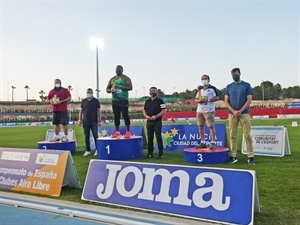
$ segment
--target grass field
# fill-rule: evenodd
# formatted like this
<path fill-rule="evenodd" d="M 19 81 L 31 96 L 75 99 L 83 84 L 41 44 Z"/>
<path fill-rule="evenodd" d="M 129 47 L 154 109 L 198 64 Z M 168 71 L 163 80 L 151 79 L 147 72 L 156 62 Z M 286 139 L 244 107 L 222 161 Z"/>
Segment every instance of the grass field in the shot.
<path fill-rule="evenodd" d="M 260 201 L 261 213 L 255 214 L 255 224 L 260 225 L 300 225 L 300 119 L 269 119 L 267 120 L 252 120 L 252 126 L 286 126 L 288 131 L 291 151 L 291 155 L 281 157 L 255 156 L 256 166 L 251 166 L 246 163 L 247 156 L 240 153 L 240 148 L 237 156 L 240 162 L 233 164 L 203 165 L 206 167 L 213 167 L 256 170 L 259 196 Z M 37 149 L 37 142 L 44 140 L 46 131 L 54 127 L 38 126 L 36 127 L 14 127 L 0 128 L 0 147 L 28 148 Z M 85 152 L 83 132 L 81 127 L 75 126 L 69 127 L 75 130 L 78 145 L 73 158 L 82 186 L 84 183 L 90 159 L 96 158 L 94 156 L 84 157 L 81 155 Z M 165 157 L 163 160 L 143 158 L 134 161 L 181 165 L 191 165 L 184 162 L 183 152 L 165 152 Z M 90 204 L 96 204 L 91 202 L 80 201 L 82 190 L 65 187 L 63 188 L 59 199 Z M 241 146 L 242 140 L 242 135 L 241 128 L 239 128 L 238 146 Z M 295 127 L 291 127 L 292 121 L 297 121 L 299 126 Z M 218 121 L 218 123 L 224 123 L 228 126 L 227 121 Z M 143 153 L 146 157 L 146 148 Z M 132 124 L 136 126 L 142 124 Z"/>

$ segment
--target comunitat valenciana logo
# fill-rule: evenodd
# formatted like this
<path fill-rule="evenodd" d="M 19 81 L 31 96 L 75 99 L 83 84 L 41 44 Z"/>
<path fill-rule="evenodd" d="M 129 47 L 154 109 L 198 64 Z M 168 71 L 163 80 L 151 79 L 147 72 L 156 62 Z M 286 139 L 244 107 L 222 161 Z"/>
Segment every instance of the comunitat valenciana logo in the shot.
<path fill-rule="evenodd" d="M 114 164 L 107 164 L 106 167 L 107 177 L 105 178 L 106 182 L 102 182 L 97 185 L 96 194 L 100 199 L 107 199 L 117 192 L 121 196 L 125 198 L 135 198 L 139 199 L 185 206 L 190 206 L 193 204 L 199 208 L 203 208 L 212 207 L 220 212 L 228 209 L 230 205 L 231 197 L 224 195 L 224 183 L 222 175 L 212 172 L 204 172 L 197 174 L 193 179 L 187 171 L 180 169 L 170 171 L 164 168 L 157 169 L 152 167 L 147 168 L 147 167 L 140 168 L 135 166 L 125 166 Z M 153 193 L 154 185 L 161 185 L 157 189 L 158 193 Z M 171 196 L 172 192 L 177 194 Z M 205 197 L 209 194 L 210 198 Z M 156 181 L 160 179 L 160 183 Z M 171 190 L 172 188 L 177 190 Z M 192 189 L 192 195 L 190 192 Z"/>
<path fill-rule="evenodd" d="M 59 157 L 59 155 L 57 154 L 45 154 L 39 153 L 37 156 L 36 160 L 36 164 L 54 165 L 57 165 Z"/>

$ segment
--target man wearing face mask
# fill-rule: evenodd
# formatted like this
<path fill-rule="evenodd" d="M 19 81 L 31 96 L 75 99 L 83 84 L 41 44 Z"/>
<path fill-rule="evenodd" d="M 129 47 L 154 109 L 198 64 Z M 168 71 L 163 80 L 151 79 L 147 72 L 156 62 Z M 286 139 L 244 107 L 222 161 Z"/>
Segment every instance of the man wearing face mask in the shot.
<path fill-rule="evenodd" d="M 150 95 L 151 97 L 145 101 L 143 113 L 144 116 L 147 120 L 146 129 L 147 127 L 148 145 L 148 156 L 149 158 L 153 158 L 154 145 L 153 146 L 154 133 L 155 133 L 158 146 L 159 154 L 159 158 L 163 159 L 163 143 L 161 135 L 162 123 L 162 117 L 166 112 L 166 106 L 163 100 L 157 96 L 157 88 L 155 87 L 151 87 L 149 91 L 150 91 Z"/>
<path fill-rule="evenodd" d="M 80 127 L 81 123 L 83 126 L 85 141 L 86 150 L 83 156 L 86 156 L 91 155 L 90 140 L 90 133 L 91 131 L 93 136 L 96 149 L 94 154 L 96 157 L 97 153 L 97 146 L 98 130 L 98 126 L 101 126 L 101 118 L 100 105 L 99 100 L 93 97 L 93 90 L 89 87 L 86 92 L 86 98 L 82 100 L 81 104 L 81 108 L 79 112 L 78 123 Z"/>
<path fill-rule="evenodd" d="M 55 134 L 53 138 L 49 141 L 58 141 L 67 142 L 68 140 L 68 125 L 69 121 L 67 104 L 71 99 L 71 95 L 68 89 L 61 86 L 61 80 L 59 79 L 55 79 L 54 82 L 55 87 L 49 93 L 46 100 L 48 103 L 49 101 L 52 106 L 53 117 L 52 122 L 54 126 L 55 124 Z M 61 138 L 59 137 L 60 125 L 62 125 L 64 136 Z"/>
<path fill-rule="evenodd" d="M 214 102 L 219 100 L 219 98 L 217 90 L 214 86 L 210 85 L 210 77 L 205 74 L 201 77 L 201 81 L 203 85 L 198 87 L 198 91 L 195 99 L 197 103 L 198 101 L 198 106 L 196 111 L 197 113 L 197 123 L 199 127 L 199 131 L 200 135 L 201 143 L 196 147 L 197 149 L 206 148 L 205 133 L 204 126 L 206 121 L 207 126 L 209 127 L 211 139 L 210 148 L 210 150 L 215 150 L 216 148 L 216 142 L 215 138 L 216 136 L 215 125 L 214 127 L 215 121 L 215 104 Z"/>
<path fill-rule="evenodd" d="M 112 107 L 114 116 L 114 120 L 116 132 L 110 137 L 115 138 L 120 138 L 121 134 L 119 130 L 120 124 L 121 112 L 122 114 L 126 128 L 126 132 L 124 136 L 124 138 L 130 138 L 131 134 L 130 133 L 130 119 L 128 111 L 129 102 L 128 99 L 129 98 L 128 91 L 132 91 L 132 84 L 131 79 L 127 76 L 123 74 L 123 68 L 120 64 L 116 68 L 116 75 L 110 79 L 107 85 L 106 89 L 107 93 L 111 93 L 112 95 Z"/>
<path fill-rule="evenodd" d="M 249 107 L 252 101 L 253 90 L 250 84 L 241 80 L 240 77 L 241 73 L 239 68 L 235 68 L 231 70 L 232 79 L 235 81 L 229 84 L 228 84 L 225 90 L 225 98 L 224 102 L 228 108 L 229 116 L 230 143 L 230 148 L 231 146 L 230 153 L 229 162 L 233 164 L 237 162 L 238 160 L 236 156 L 237 152 L 237 144 L 236 140 L 237 136 L 237 129 L 240 121 L 242 128 L 243 132 L 246 142 L 247 153 L 248 159 L 248 164 L 253 165 L 255 164 L 254 159 L 253 147 L 252 143 L 250 118 Z"/>

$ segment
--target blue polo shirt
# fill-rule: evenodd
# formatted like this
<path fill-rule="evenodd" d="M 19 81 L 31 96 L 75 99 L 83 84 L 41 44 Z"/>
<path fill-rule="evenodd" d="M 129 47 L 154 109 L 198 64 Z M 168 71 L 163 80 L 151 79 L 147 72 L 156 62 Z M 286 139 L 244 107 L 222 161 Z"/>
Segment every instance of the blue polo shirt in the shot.
<path fill-rule="evenodd" d="M 246 82 L 242 81 L 239 83 L 237 83 L 233 82 L 226 87 L 224 94 L 228 96 L 229 96 L 229 102 L 233 109 L 238 110 L 242 108 L 247 100 L 247 96 L 249 95 L 253 95 L 253 90 L 250 84 Z M 242 112 L 242 114 L 250 113 L 249 112 L 249 107 Z M 233 113 L 229 110 L 228 110 L 231 115 Z"/>

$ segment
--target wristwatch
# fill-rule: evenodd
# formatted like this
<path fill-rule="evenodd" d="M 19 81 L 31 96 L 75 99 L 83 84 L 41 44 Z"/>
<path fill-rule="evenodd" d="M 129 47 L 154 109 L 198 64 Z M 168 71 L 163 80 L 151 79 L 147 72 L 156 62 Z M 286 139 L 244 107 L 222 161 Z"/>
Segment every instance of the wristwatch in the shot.
<path fill-rule="evenodd" d="M 208 102 L 210 102 L 210 99 L 208 99 Z"/>

